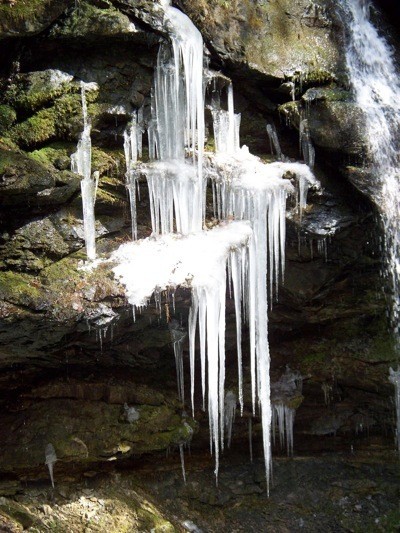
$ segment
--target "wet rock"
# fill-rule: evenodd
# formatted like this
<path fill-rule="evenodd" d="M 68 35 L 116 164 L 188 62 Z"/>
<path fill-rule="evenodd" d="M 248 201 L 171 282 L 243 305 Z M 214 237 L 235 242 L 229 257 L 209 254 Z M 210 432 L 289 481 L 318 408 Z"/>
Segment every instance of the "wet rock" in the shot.
<path fill-rule="evenodd" d="M 63 13 L 67 7 L 73 5 L 72 0 L 53 0 L 50 2 L 45 2 L 41 0 L 27 3 L 16 3 L 16 5 L 12 2 L 3 2 L 0 7 L 0 39 L 29 36 L 36 34 L 42 31 L 47 27 Z"/>

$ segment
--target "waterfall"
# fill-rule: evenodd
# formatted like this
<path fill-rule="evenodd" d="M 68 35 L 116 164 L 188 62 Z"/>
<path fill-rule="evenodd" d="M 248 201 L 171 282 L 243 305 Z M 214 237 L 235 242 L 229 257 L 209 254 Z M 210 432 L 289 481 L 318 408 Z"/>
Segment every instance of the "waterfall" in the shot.
<path fill-rule="evenodd" d="M 87 257 L 90 261 L 96 259 L 95 232 L 95 219 L 94 208 L 99 175 L 96 171 L 92 177 L 91 168 L 91 124 L 88 116 L 86 96 L 86 90 L 92 89 L 92 84 L 86 84 L 81 81 L 81 91 L 82 109 L 84 128 L 77 146 L 77 151 L 71 155 L 71 170 L 84 178 L 81 181 L 81 189 L 83 213 L 84 233 Z"/>
<path fill-rule="evenodd" d="M 364 113 L 367 133 L 369 155 L 378 190 L 376 200 L 380 213 L 384 231 L 385 271 L 391 293 L 390 317 L 397 351 L 400 352 L 400 183 L 400 83 L 393 56 L 393 51 L 384 38 L 378 32 L 369 19 L 370 2 L 359 0 L 345 0 L 344 5 L 349 17 L 349 39 L 346 56 L 348 68 L 357 103 Z M 397 415 L 397 441 L 400 449 L 400 403 L 397 397 L 396 401 Z M 396 389 L 398 396 L 398 384 L 391 373 L 390 378 Z"/>

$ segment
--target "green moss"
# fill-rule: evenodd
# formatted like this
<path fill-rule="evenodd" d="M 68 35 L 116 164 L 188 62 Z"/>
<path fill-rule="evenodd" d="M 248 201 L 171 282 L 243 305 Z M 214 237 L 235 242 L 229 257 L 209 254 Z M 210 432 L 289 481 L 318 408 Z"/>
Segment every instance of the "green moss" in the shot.
<path fill-rule="evenodd" d="M 61 170 L 68 169 L 70 168 L 70 157 L 72 153 L 76 151 L 76 143 L 60 142 L 55 142 L 43 148 L 34 151 L 29 154 L 34 160 L 46 166 L 51 165 Z"/>
<path fill-rule="evenodd" d="M 10 106 L 8 105 L 0 105 L 0 134 L 4 133 L 13 125 L 16 120 L 16 113 L 14 109 Z"/>
<path fill-rule="evenodd" d="M 291 101 L 283 104 L 278 107 L 278 111 L 285 119 L 288 125 L 294 126 L 298 127 L 300 120 L 300 102 L 296 101 Z"/>
<path fill-rule="evenodd" d="M 54 112 L 56 119 L 56 129 L 58 138 L 71 140 L 75 138 L 83 128 L 82 109 L 81 96 L 78 94 L 69 94 L 63 96 L 56 101 L 54 105 Z"/>
<path fill-rule="evenodd" d="M 12 4 L 10 3 L 0 3 L 0 20 L 5 22 L 10 21 L 19 21 L 28 20 L 35 17 L 38 12 L 42 12 L 46 10 L 50 0 L 18 0 Z"/>
<path fill-rule="evenodd" d="M 56 117 L 52 108 L 41 110 L 25 121 L 13 127 L 10 131 L 10 138 L 19 145 L 26 147 L 30 147 L 44 142 L 55 137 L 56 133 Z"/>
<path fill-rule="evenodd" d="M 10 271 L 3 272 L 0 272 L 0 299 L 19 305 L 20 304 L 35 307 L 41 295 L 37 279 L 35 277 Z"/>
<path fill-rule="evenodd" d="M 337 87 L 322 87 L 314 88 L 314 87 L 307 90 L 305 94 L 302 96 L 302 100 L 306 102 L 322 101 L 333 102 L 345 102 L 351 100 L 351 94 L 347 91 L 341 88 Z"/>
<path fill-rule="evenodd" d="M 100 172 L 100 175 L 107 174 L 112 174 L 118 167 L 121 161 L 122 157 L 122 152 L 120 151 L 115 153 L 111 152 L 107 152 L 96 147 L 93 147 L 92 152 L 92 168 Z"/>
<path fill-rule="evenodd" d="M 10 131 L 10 138 L 19 145 L 29 148 L 55 138 L 69 140 L 76 140 L 83 128 L 82 109 L 81 97 L 80 94 L 66 94 L 55 100 L 53 106 L 39 111 L 25 121 L 14 126 Z M 92 104 L 89 108 L 89 115 L 95 121 L 98 110 L 99 104 Z M 87 96 L 88 102 L 97 98 L 97 91 L 87 91 Z"/>
<path fill-rule="evenodd" d="M 26 113 L 31 113 L 49 105 L 64 94 L 69 93 L 72 91 L 79 93 L 80 89 L 79 84 L 72 82 L 69 75 L 53 70 L 44 70 L 16 76 L 12 83 L 7 89 L 4 96 L 4 101 L 18 109 Z"/>
<path fill-rule="evenodd" d="M 42 271 L 41 276 L 44 284 L 51 287 L 52 290 L 56 291 L 61 287 L 65 288 L 66 285 L 71 286 L 75 288 L 76 284 L 84 281 L 84 273 L 78 270 L 79 261 L 86 258 L 84 252 L 80 253 L 78 252 L 59 261 L 46 268 Z"/>
<path fill-rule="evenodd" d="M 113 36 L 132 32 L 129 18 L 116 9 L 111 2 L 103 0 L 101 8 L 81 0 L 69 14 L 69 16 L 60 24 L 56 24 L 49 34 L 54 37 L 73 38 L 81 37 L 85 38 L 98 35 L 105 36 Z"/>

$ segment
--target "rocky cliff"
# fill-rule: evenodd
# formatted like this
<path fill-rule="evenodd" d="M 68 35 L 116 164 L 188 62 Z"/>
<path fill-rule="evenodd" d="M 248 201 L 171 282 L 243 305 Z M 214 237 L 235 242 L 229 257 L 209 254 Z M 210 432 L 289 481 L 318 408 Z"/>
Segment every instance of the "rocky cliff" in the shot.
<path fill-rule="evenodd" d="M 92 271 L 80 268 L 85 260 L 80 181 L 70 170 L 70 159 L 83 128 L 79 82 L 95 82 L 98 88 L 88 93 L 88 112 L 92 123 L 93 167 L 100 175 L 96 207 L 97 250 L 105 257 L 122 242 L 130 239 L 130 215 L 124 175 L 123 133 L 132 111 L 142 106 L 148 110 L 159 43 L 166 38 L 160 5 L 149 0 L 0 0 L 0 442 L 0 471 L 4 478 L 3 494 L 15 492 L 21 480 L 46 479 L 45 446 L 52 442 L 57 454 L 58 476 L 75 477 L 109 468 L 111 463 L 129 464 L 135 458 L 151 456 L 160 462 L 160 453 L 192 440 L 192 447 L 199 455 L 208 450 L 208 424 L 199 402 L 195 422 L 187 418 L 177 397 L 174 356 L 166 317 L 173 314 L 186 325 L 188 317 L 188 294 L 183 291 L 176 296 L 176 307 L 160 314 L 153 304 L 134 322 L 123 291 L 106 265 Z M 307 118 L 310 137 L 316 149 L 316 174 L 323 187 L 312 193 L 302 220 L 288 212 L 286 276 L 270 314 L 272 381 L 278 381 L 287 366 L 304 376 L 301 401 L 296 400 L 295 449 L 301 454 L 354 449 L 385 452 L 393 447 L 393 389 L 387 380 L 388 368 L 396 359 L 387 325 L 385 295 L 382 287 L 379 221 L 375 213 L 373 177 L 363 165 L 366 156 L 362 111 L 355 106 L 349 87 L 344 59 L 346 34 L 338 4 L 330 0 L 263 1 L 181 0 L 175 3 L 191 18 L 203 34 L 210 67 L 233 79 L 236 109 L 242 114 L 241 140 L 265 160 L 273 160 L 265 125 L 276 125 L 284 155 L 299 160 L 299 122 Z M 227 303 L 228 388 L 236 388 L 234 304 Z M 139 182 L 138 237 L 150 236 L 151 228 L 146 182 Z M 245 409 L 245 418 L 236 422 L 235 438 L 239 444 L 247 441 L 247 420 L 251 413 Z M 212 126 L 208 121 L 208 147 L 213 146 Z M 254 440 L 260 439 L 259 420 L 255 421 Z M 149 159 L 145 136 L 143 160 Z M 244 392 L 249 401 L 250 385 L 247 381 Z"/>

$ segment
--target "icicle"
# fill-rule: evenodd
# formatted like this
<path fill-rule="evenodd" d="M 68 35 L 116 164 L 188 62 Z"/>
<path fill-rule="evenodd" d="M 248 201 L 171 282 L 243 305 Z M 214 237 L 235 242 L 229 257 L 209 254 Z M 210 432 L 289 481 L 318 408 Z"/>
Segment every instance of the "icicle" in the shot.
<path fill-rule="evenodd" d="M 389 373 L 389 381 L 394 385 L 395 391 L 395 396 L 396 418 L 396 440 L 399 453 L 400 453 L 400 365 L 396 371 L 390 368 Z"/>
<path fill-rule="evenodd" d="M 271 154 L 274 155 L 274 151 L 277 157 L 278 161 L 282 159 L 282 153 L 275 125 L 273 124 L 267 124 L 266 128 L 269 139 L 270 145 Z"/>
<path fill-rule="evenodd" d="M 324 396 L 324 401 L 326 406 L 329 406 L 331 401 L 332 386 L 330 385 L 326 382 L 324 382 L 321 386 Z"/>
<path fill-rule="evenodd" d="M 250 463 L 253 463 L 253 453 L 252 434 L 252 419 L 251 417 L 249 418 L 248 427 L 249 446 Z"/>
<path fill-rule="evenodd" d="M 211 445 L 215 455 L 215 472 L 218 477 L 219 459 L 219 450 L 223 449 L 224 417 L 225 343 L 226 264 L 232 250 L 248 246 L 251 241 L 252 232 L 248 222 L 232 222 L 218 226 L 207 232 L 201 232 L 183 238 L 171 235 L 124 244 L 113 254 L 112 259 L 119 263 L 113 270 L 125 286 L 128 300 L 134 306 L 146 305 L 152 292 L 160 309 L 160 291 L 182 285 L 192 287 L 192 308 L 189 319 L 189 342 L 193 372 L 194 371 L 193 358 L 196 315 L 199 321 L 200 345 L 203 384 L 206 378 L 205 367 L 207 362 L 208 403 Z"/>
<path fill-rule="evenodd" d="M 171 337 L 173 344 L 175 358 L 177 379 L 178 393 L 178 397 L 183 405 L 185 401 L 184 386 L 184 378 L 183 355 L 183 343 L 187 335 L 185 331 L 175 319 L 172 319 L 168 324 Z"/>
<path fill-rule="evenodd" d="M 227 447 L 230 448 L 232 436 L 232 431 L 235 418 L 236 410 L 237 398 L 233 391 L 227 391 L 225 398 L 225 427 L 227 439 Z"/>
<path fill-rule="evenodd" d="M 53 468 L 55 463 L 58 459 L 53 445 L 50 443 L 46 445 L 45 450 L 45 463 L 48 467 L 52 486 L 54 489 L 54 479 Z"/>
<path fill-rule="evenodd" d="M 237 343 L 238 374 L 238 380 L 239 400 L 241 415 L 243 415 L 243 382 L 242 359 L 242 330 L 241 332 L 242 324 L 242 273 L 244 270 L 241 263 L 242 257 L 241 251 L 237 250 L 231 253 L 231 257 L 232 279 L 234 292 L 235 304 L 236 327 Z"/>
<path fill-rule="evenodd" d="M 186 473 L 185 469 L 184 452 L 184 445 L 180 443 L 179 447 L 181 464 L 183 480 L 186 485 Z"/>
<path fill-rule="evenodd" d="M 228 101 L 228 110 L 226 111 L 214 106 L 212 110 L 213 123 L 216 152 L 220 154 L 235 154 L 240 148 L 240 139 L 239 132 L 240 128 L 241 114 L 234 114 L 234 101 L 232 84 L 229 84 L 227 97 Z"/>
<path fill-rule="evenodd" d="M 300 130 L 299 128 L 300 133 L 299 137 L 300 141 L 300 151 L 304 158 L 305 163 L 312 169 L 314 168 L 315 160 L 315 150 L 313 146 L 309 129 L 308 120 L 303 118 L 300 123 Z"/>
<path fill-rule="evenodd" d="M 149 130 L 150 154 L 153 160 L 157 152 L 158 159 L 164 162 L 169 161 L 178 167 L 172 179 L 164 180 L 161 187 L 157 186 L 154 179 L 148 173 L 149 188 L 152 205 L 153 232 L 167 233 L 173 230 L 172 226 L 173 212 L 177 220 L 177 231 L 187 234 L 202 229 L 203 213 L 203 172 L 204 126 L 203 61 L 203 43 L 202 36 L 187 16 L 175 8 L 165 5 L 165 21 L 173 47 L 161 46 L 158 56 L 152 110 L 153 121 Z M 180 173 L 185 157 L 185 146 L 192 157 L 192 173 L 185 173 L 184 180 Z M 157 219 L 160 211 L 161 220 Z M 167 225 L 165 217 L 169 220 Z"/>
<path fill-rule="evenodd" d="M 283 404 L 274 404 L 273 407 L 274 412 L 273 421 L 274 419 L 273 428 L 273 438 L 275 443 L 275 423 L 278 427 L 281 448 L 283 448 L 286 440 L 287 456 L 293 455 L 293 429 L 295 414 L 295 410 Z"/>
<path fill-rule="evenodd" d="M 191 385 L 191 399 L 192 415 L 194 418 L 194 389 L 195 367 L 195 345 L 196 323 L 198 315 L 199 303 L 195 293 L 192 293 L 192 304 L 189 313 L 189 334 L 190 344 L 189 348 L 190 352 L 190 363 Z M 204 401 L 204 389 L 205 385 L 203 383 L 203 403 Z M 203 361 L 202 363 L 202 372 L 203 370 Z"/>
<path fill-rule="evenodd" d="M 83 212 L 84 231 L 87 256 L 89 260 L 94 260 L 96 257 L 95 237 L 95 221 L 94 208 L 99 176 L 98 172 L 91 174 L 91 125 L 88 117 L 86 95 L 87 85 L 90 89 L 92 85 L 81 82 L 81 89 L 82 109 L 84 128 L 77 146 L 77 151 L 71 155 L 71 170 L 84 178 L 81 181 L 81 188 Z"/>

